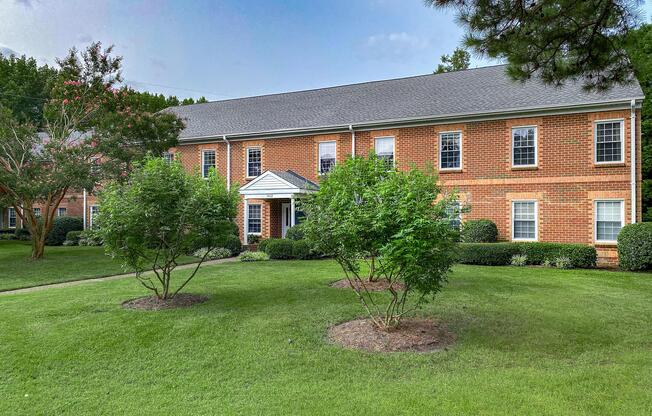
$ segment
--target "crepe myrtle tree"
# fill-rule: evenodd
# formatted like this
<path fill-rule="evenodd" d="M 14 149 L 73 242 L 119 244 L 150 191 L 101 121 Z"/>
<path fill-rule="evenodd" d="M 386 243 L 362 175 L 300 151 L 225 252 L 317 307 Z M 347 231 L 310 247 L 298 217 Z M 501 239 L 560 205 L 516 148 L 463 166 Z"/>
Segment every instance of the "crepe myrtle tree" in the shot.
<path fill-rule="evenodd" d="M 454 198 L 454 194 L 442 198 L 435 173 L 431 167 L 423 171 L 413 167 L 406 171 L 398 171 L 388 167 L 385 161 L 372 154 L 367 158 L 350 158 L 344 163 L 335 167 L 322 181 L 319 191 L 307 197 L 300 203 L 307 217 L 302 224 L 306 237 L 316 249 L 332 255 L 341 267 L 364 308 L 378 329 L 387 329 L 397 326 L 403 317 L 439 292 L 453 263 L 458 232 L 451 225 L 448 210 Z M 387 281 L 389 296 L 367 290 L 366 264 L 371 267 L 369 256 L 374 256 L 374 276 Z"/>
<path fill-rule="evenodd" d="M 197 173 L 187 173 L 178 161 L 166 162 L 162 158 L 152 157 L 137 165 L 126 182 L 114 182 L 106 186 L 100 193 L 101 210 L 97 217 L 98 233 L 102 239 L 107 253 L 120 260 L 126 268 L 134 271 L 137 279 L 144 287 L 152 291 L 160 299 L 167 300 L 179 293 L 196 274 L 211 249 L 223 246 L 236 229 L 234 220 L 237 212 L 238 195 L 236 190 L 228 190 L 224 180 L 212 170 L 207 179 L 201 178 Z M 178 259 L 198 247 L 207 247 L 206 253 L 176 288 L 172 287 L 172 273 L 178 264 Z"/>

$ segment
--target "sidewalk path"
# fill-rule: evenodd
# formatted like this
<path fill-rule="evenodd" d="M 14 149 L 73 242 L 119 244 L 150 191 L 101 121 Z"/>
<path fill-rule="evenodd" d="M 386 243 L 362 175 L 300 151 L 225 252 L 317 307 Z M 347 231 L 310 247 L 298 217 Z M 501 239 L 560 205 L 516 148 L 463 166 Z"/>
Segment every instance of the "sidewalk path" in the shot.
<path fill-rule="evenodd" d="M 58 288 L 93 283 L 108 281 L 126 278 L 135 276 L 134 272 L 133 273 L 122 274 L 97 278 L 91 278 L 57 283 L 10 290 L 0 292 L 0 296 L 7 295 L 33 292 L 45 290 L 53 288 Z M 233 257 L 224 259 L 205 261 L 202 266 L 206 266 L 236 261 L 238 257 Z M 196 267 L 196 263 L 190 263 L 188 264 L 180 265 L 174 270 L 182 270 Z M 151 271 L 146 273 L 152 273 Z"/>

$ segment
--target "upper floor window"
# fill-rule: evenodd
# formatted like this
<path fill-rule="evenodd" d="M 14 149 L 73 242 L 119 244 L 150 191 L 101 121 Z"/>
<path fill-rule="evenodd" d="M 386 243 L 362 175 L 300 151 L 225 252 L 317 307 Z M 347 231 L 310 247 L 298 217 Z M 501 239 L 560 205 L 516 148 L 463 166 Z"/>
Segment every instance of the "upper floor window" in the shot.
<path fill-rule="evenodd" d="M 37 218 L 41 218 L 41 209 L 40 207 L 36 207 L 32 209 L 35 217 Z"/>
<path fill-rule="evenodd" d="M 597 242 L 606 242 L 615 243 L 621 228 L 623 227 L 624 219 L 624 201 L 620 200 L 607 200 L 605 201 L 595 201 L 595 237 Z"/>
<path fill-rule="evenodd" d="M 165 162 L 169 164 L 170 163 L 173 161 L 174 161 L 174 154 L 166 151 L 167 152 L 163 152 L 162 157 Z"/>
<path fill-rule="evenodd" d="M 8 207 L 8 227 L 11 228 L 16 228 L 17 222 L 16 210 L 12 207 Z"/>
<path fill-rule="evenodd" d="M 59 207 L 57 210 L 57 216 L 62 217 L 67 215 L 67 208 L 63 207 Z"/>
<path fill-rule="evenodd" d="M 261 218 L 262 212 L 261 205 L 257 204 L 249 204 L 248 207 L 247 230 L 249 234 L 260 234 L 262 230 L 262 223 Z"/>
<path fill-rule="evenodd" d="M 537 201 L 512 201 L 512 239 L 514 240 L 537 241 Z"/>
<path fill-rule="evenodd" d="M 319 173 L 322 174 L 328 173 L 336 164 L 336 142 L 331 141 L 329 142 L 321 142 L 318 144 L 319 162 Z"/>
<path fill-rule="evenodd" d="M 439 160 L 439 168 L 443 170 L 450 169 L 461 169 L 461 132 L 446 132 L 444 133 L 440 133 Z"/>
<path fill-rule="evenodd" d="M 624 123 L 621 119 L 614 121 L 600 121 L 595 124 L 595 151 L 596 163 L 611 163 L 624 161 L 623 143 L 624 129 Z"/>
<path fill-rule="evenodd" d="M 91 172 L 92 174 L 96 174 L 100 173 L 101 166 L 100 165 L 100 158 L 98 157 L 92 157 L 90 158 L 91 166 Z"/>
<path fill-rule="evenodd" d="M 201 154 L 202 170 L 202 177 L 207 178 L 209 175 L 210 169 L 216 167 L 216 154 L 215 150 L 203 150 Z"/>
<path fill-rule="evenodd" d="M 375 139 L 375 149 L 376 155 L 380 158 L 384 160 L 391 166 L 393 166 L 395 162 L 394 157 L 394 137 L 379 137 Z"/>
<path fill-rule="evenodd" d="M 262 172 L 262 152 L 260 147 L 252 147 L 246 149 L 247 163 L 247 177 L 255 177 L 259 176 Z"/>
<path fill-rule="evenodd" d="M 518 127 L 512 129 L 512 166 L 517 167 L 529 167 L 537 165 L 537 131 L 536 127 Z"/>
<path fill-rule="evenodd" d="M 89 224 L 91 229 L 95 229 L 97 228 L 96 217 L 99 213 L 99 206 L 95 205 L 91 205 L 93 206 L 90 206 L 90 224 Z"/>

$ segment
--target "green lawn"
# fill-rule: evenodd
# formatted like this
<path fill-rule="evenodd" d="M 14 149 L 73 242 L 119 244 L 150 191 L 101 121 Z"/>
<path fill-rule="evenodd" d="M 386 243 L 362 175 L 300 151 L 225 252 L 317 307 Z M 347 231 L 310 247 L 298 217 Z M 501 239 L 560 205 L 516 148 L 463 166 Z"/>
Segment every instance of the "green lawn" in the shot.
<path fill-rule="evenodd" d="M 105 255 L 103 247 L 82 247 L 74 246 L 68 247 L 62 246 L 46 247 L 44 260 L 32 261 L 30 257 L 31 246 L 29 242 L 17 241 L 0 241 L 0 291 L 31 286 L 119 274 L 124 272 L 119 263 Z M 184 262 L 191 262 L 194 258 L 183 258 Z"/>
<path fill-rule="evenodd" d="M 447 321 L 459 340 L 448 352 L 376 354 L 348 350 L 329 344 L 324 335 L 330 325 L 362 315 L 350 291 L 327 287 L 341 273 L 332 261 L 231 263 L 205 267 L 187 288 L 189 292 L 210 294 L 209 302 L 188 309 L 151 312 L 121 309 L 120 302 L 146 294 L 134 280 L 128 279 L 0 297 L 0 414 L 247 414 L 314 414 L 423 415 L 491 414 L 554 415 L 569 414 L 640 415 L 652 413 L 652 276 L 648 274 L 503 267 L 457 266 L 447 288 L 421 314 Z"/>

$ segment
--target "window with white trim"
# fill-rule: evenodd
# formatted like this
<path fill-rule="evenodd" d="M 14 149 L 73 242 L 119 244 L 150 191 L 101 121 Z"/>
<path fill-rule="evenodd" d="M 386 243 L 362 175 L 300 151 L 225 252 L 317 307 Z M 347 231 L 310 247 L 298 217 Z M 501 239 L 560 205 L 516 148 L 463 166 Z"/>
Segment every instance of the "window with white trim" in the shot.
<path fill-rule="evenodd" d="M 624 161 L 623 143 L 624 129 L 624 123 L 621 119 L 616 121 L 604 121 L 596 122 L 595 127 L 595 151 L 596 163 L 611 163 Z"/>
<path fill-rule="evenodd" d="M 93 229 L 97 228 L 97 225 L 95 221 L 96 216 L 99 214 L 99 206 L 93 205 L 91 206 L 90 207 L 90 228 Z"/>
<path fill-rule="evenodd" d="M 209 175 L 210 169 L 216 167 L 216 154 L 215 150 L 203 150 L 201 154 L 202 155 L 201 159 L 202 163 L 202 177 L 206 179 Z"/>
<path fill-rule="evenodd" d="M 616 242 L 619 233 L 624 224 L 624 201 L 620 200 L 604 200 L 602 201 L 595 201 L 595 239 L 599 242 Z"/>
<path fill-rule="evenodd" d="M 249 234 L 261 234 L 262 228 L 262 223 L 261 219 L 262 215 L 262 208 L 260 204 L 249 204 L 248 207 L 248 224 L 247 228 Z"/>
<path fill-rule="evenodd" d="M 386 161 L 390 166 L 394 167 L 394 149 L 395 145 L 394 141 L 394 137 L 379 137 L 375 139 L 375 152 L 378 157 Z"/>
<path fill-rule="evenodd" d="M 512 201 L 512 239 L 516 240 L 533 241 L 537 240 L 537 201 Z"/>
<path fill-rule="evenodd" d="M 443 170 L 450 169 L 461 169 L 461 132 L 444 132 L 439 135 L 440 139 L 439 144 L 439 168 Z"/>
<path fill-rule="evenodd" d="M 446 208 L 446 214 L 449 220 L 451 227 L 460 231 L 462 218 L 461 217 L 461 206 L 460 202 L 456 200 L 451 202 Z"/>
<path fill-rule="evenodd" d="M 57 216 L 59 217 L 66 216 L 67 214 L 67 208 L 65 207 L 59 207 L 57 210 Z"/>
<path fill-rule="evenodd" d="M 162 157 L 165 162 L 169 164 L 173 162 L 174 160 L 174 154 L 166 151 L 162 153 Z"/>
<path fill-rule="evenodd" d="M 40 207 L 36 207 L 32 209 L 35 217 L 37 218 L 41 218 L 41 209 Z"/>
<path fill-rule="evenodd" d="M 330 141 L 328 142 L 319 142 L 318 146 L 319 168 L 319 173 L 324 174 L 330 172 L 336 163 L 336 141 Z"/>
<path fill-rule="evenodd" d="M 8 227 L 11 228 L 16 228 L 17 222 L 16 210 L 12 207 L 8 207 Z"/>
<path fill-rule="evenodd" d="M 95 175 L 99 174 L 101 170 L 101 166 L 100 164 L 101 162 L 99 157 L 92 157 L 90 158 L 91 166 L 91 174 Z"/>
<path fill-rule="evenodd" d="M 255 177 L 259 176 L 262 172 L 262 152 L 260 147 L 252 147 L 246 149 L 247 163 L 247 177 Z"/>
<path fill-rule="evenodd" d="M 517 167 L 531 167 L 537 165 L 537 131 L 536 127 L 517 127 L 512 129 L 512 166 Z"/>

